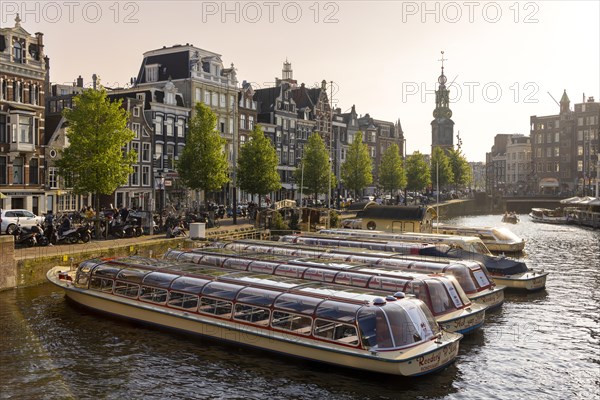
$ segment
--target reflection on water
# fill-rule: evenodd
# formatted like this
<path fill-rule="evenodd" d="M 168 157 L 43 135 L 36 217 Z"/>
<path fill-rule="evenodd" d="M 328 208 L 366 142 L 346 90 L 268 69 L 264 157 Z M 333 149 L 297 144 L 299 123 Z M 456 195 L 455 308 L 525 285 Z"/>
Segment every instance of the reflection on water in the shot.
<path fill-rule="evenodd" d="M 49 284 L 29 288 L 0 292 L 0 398 L 46 399 L 65 398 L 151 398 L 304 399 L 327 398 L 345 399 L 450 398 L 470 399 L 493 398 L 595 398 L 598 393 L 600 354 L 600 331 L 598 314 L 600 281 L 600 233 L 575 227 L 534 225 L 521 215 L 521 223 L 508 227 L 527 241 L 527 255 L 522 258 L 531 268 L 542 268 L 550 272 L 546 290 L 532 293 L 508 292 L 502 309 L 488 313 L 483 329 L 463 339 L 457 362 L 439 373 L 419 378 L 405 379 L 335 368 L 325 365 L 279 357 L 257 350 L 252 350 L 103 317 L 66 302 L 62 293 Z M 481 216 L 456 219 L 450 222 L 471 225 L 500 225 L 500 216 Z"/>

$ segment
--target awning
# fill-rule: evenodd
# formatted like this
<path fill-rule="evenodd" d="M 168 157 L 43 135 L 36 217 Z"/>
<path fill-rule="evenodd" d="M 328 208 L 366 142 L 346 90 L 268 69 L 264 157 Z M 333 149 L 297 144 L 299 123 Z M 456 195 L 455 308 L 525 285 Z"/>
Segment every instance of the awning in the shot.
<path fill-rule="evenodd" d="M 0 194 L 0 199 L 2 199 L 7 198 L 6 194 L 5 196 L 1 191 Z"/>
<path fill-rule="evenodd" d="M 542 187 L 559 187 L 559 183 L 557 179 L 555 178 L 544 178 L 539 181 L 539 186 Z"/>

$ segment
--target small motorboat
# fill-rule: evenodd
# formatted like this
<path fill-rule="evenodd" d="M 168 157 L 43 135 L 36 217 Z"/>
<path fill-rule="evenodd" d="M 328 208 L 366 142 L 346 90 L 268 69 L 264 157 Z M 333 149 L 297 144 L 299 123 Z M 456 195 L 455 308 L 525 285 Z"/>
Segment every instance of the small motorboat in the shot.
<path fill-rule="evenodd" d="M 520 222 L 520 220 L 518 216 L 514 213 L 505 213 L 502 219 L 503 224 L 504 223 L 507 223 L 516 224 Z"/>

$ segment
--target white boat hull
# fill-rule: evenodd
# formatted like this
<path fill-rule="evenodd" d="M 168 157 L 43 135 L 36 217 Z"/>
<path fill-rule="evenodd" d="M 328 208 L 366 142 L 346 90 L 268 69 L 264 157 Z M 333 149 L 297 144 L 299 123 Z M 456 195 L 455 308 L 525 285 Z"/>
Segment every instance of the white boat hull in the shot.
<path fill-rule="evenodd" d="M 510 289 L 524 289 L 528 291 L 534 291 L 544 289 L 546 285 L 546 281 L 548 273 L 544 272 L 539 273 L 535 272 L 528 272 L 524 273 L 507 276 L 501 276 L 492 274 L 492 279 L 499 285 L 503 285 Z"/>
<path fill-rule="evenodd" d="M 395 375 L 412 376 L 426 374 L 442 368 L 451 363 L 458 354 L 460 334 L 443 331 L 440 340 L 427 342 L 407 349 L 380 352 L 351 348 L 326 342 L 321 342 L 298 336 L 236 322 L 208 317 L 162 306 L 158 306 L 130 299 L 75 287 L 72 283 L 58 278 L 59 267 L 55 267 L 47 273 L 48 280 L 65 290 L 66 296 L 74 302 L 97 311 L 127 319 L 234 343 L 310 360 L 352 368 Z"/>

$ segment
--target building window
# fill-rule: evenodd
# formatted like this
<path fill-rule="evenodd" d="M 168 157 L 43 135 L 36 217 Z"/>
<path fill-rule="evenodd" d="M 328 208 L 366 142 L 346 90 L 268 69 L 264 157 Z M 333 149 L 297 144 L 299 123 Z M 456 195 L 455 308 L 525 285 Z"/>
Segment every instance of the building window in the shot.
<path fill-rule="evenodd" d="M 14 62 L 18 63 L 22 63 L 23 61 L 23 50 L 21 45 L 17 40 L 14 44 L 13 51 Z"/>
<path fill-rule="evenodd" d="M 36 158 L 32 158 L 29 162 L 29 184 L 39 184 L 39 160 Z"/>
<path fill-rule="evenodd" d="M 167 136 L 173 136 L 173 119 L 169 118 L 166 121 L 166 132 Z"/>
<path fill-rule="evenodd" d="M 180 119 L 180 120 L 177 121 L 177 125 L 176 128 L 177 132 L 176 133 L 178 137 L 184 137 L 184 121 Z"/>
<path fill-rule="evenodd" d="M 133 110 L 133 116 L 135 117 L 139 117 L 140 115 L 140 108 L 138 107 L 134 107 Z"/>
<path fill-rule="evenodd" d="M 559 157 L 560 155 L 559 147 L 555 147 L 554 150 L 554 157 Z"/>
<path fill-rule="evenodd" d="M 18 157 L 14 159 L 13 164 L 13 184 L 24 184 L 24 176 L 23 172 L 24 170 L 23 159 L 22 157 Z"/>
<path fill-rule="evenodd" d="M 140 158 L 139 146 L 139 142 L 131 142 L 131 151 L 135 152 L 136 154 L 136 162 L 139 162 Z"/>
<path fill-rule="evenodd" d="M 3 114 L 0 114 L 0 143 L 9 143 L 9 137 L 7 133 L 7 116 Z"/>
<path fill-rule="evenodd" d="M 154 65 L 150 65 L 146 66 L 145 70 L 146 74 L 146 81 L 149 82 L 154 82 L 158 81 L 158 73 L 159 65 L 157 64 L 152 64 Z"/>
<path fill-rule="evenodd" d="M 201 89 L 199 88 L 195 88 L 195 101 L 197 102 L 201 102 L 202 100 L 201 93 Z"/>
<path fill-rule="evenodd" d="M 142 161 L 147 162 L 151 161 L 150 160 L 150 143 L 142 143 Z"/>
<path fill-rule="evenodd" d="M 241 116 L 240 114 L 240 129 L 246 129 L 246 117 L 243 113 Z"/>
<path fill-rule="evenodd" d="M 0 184 L 4 185 L 8 184 L 7 178 L 8 168 L 7 161 L 7 157 L 5 156 L 0 156 Z"/>
<path fill-rule="evenodd" d="M 225 108 L 226 106 L 226 98 L 225 94 L 220 94 L 220 107 Z"/>
<path fill-rule="evenodd" d="M 163 122 L 162 117 L 157 116 L 155 119 L 155 134 L 158 135 L 162 135 Z"/>
<path fill-rule="evenodd" d="M 148 166 L 142 166 L 142 186 L 150 186 L 150 167 Z"/>
<path fill-rule="evenodd" d="M 554 142 L 557 143 L 560 141 L 560 134 L 559 132 L 555 132 L 554 137 Z"/>
<path fill-rule="evenodd" d="M 206 91 L 205 89 L 204 96 L 204 102 L 206 105 L 210 105 L 211 93 L 210 91 Z"/>
<path fill-rule="evenodd" d="M 551 157 L 551 154 L 552 148 L 548 147 L 547 149 L 546 147 L 546 157 Z"/>
<path fill-rule="evenodd" d="M 249 121 L 249 130 L 253 130 L 254 128 L 254 117 L 252 116 L 250 116 L 248 117 Z"/>
<path fill-rule="evenodd" d="M 140 124 L 138 123 L 132 123 L 132 130 L 134 133 L 134 138 L 138 139 L 140 136 Z"/>
<path fill-rule="evenodd" d="M 557 163 L 556 161 L 554 164 L 554 172 L 560 172 L 559 165 L 558 161 Z"/>
<path fill-rule="evenodd" d="M 583 170 L 583 160 L 578 160 L 577 163 L 577 170 L 578 172 L 582 172 Z"/>
<path fill-rule="evenodd" d="M 212 106 L 217 107 L 218 105 L 218 93 L 214 92 L 212 93 L 211 104 Z"/>
<path fill-rule="evenodd" d="M 134 186 L 139 186 L 139 166 L 137 165 L 133 165 L 133 172 L 131 175 L 131 185 Z"/>
<path fill-rule="evenodd" d="M 48 170 L 48 185 L 50 189 L 58 189 L 57 172 L 56 168 L 51 166 Z"/>

